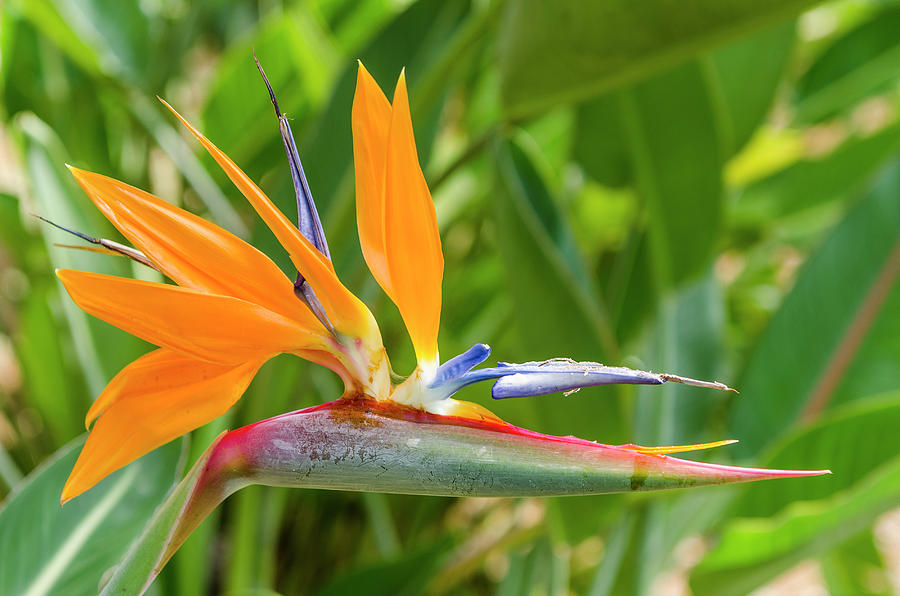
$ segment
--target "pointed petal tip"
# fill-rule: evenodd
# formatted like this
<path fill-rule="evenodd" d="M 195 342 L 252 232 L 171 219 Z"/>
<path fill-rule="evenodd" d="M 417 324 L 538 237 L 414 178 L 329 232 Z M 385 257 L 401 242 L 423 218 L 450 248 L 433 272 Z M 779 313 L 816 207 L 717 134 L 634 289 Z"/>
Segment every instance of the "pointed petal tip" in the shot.
<path fill-rule="evenodd" d="M 831 475 L 834 473 L 829 469 L 824 469 L 822 470 L 799 471 L 795 471 L 797 476 L 816 476 L 827 475 Z"/>
<path fill-rule="evenodd" d="M 92 172 L 79 168 L 70 164 L 66 163 L 65 166 L 80 185 L 84 185 L 88 177 Z"/>
<path fill-rule="evenodd" d="M 282 119 L 282 113 L 279 106 L 273 89 L 261 64 L 255 53 L 255 48 L 253 51 L 253 58 L 259 72 L 264 82 L 266 87 L 277 118 Z"/>
<path fill-rule="evenodd" d="M 60 505 L 63 506 L 67 503 L 81 494 L 86 490 L 84 489 L 79 490 L 74 487 L 72 476 L 71 474 L 67 479 L 60 496 Z"/>
<path fill-rule="evenodd" d="M 689 386 L 714 389 L 738 393 L 738 391 L 724 384 L 724 383 L 700 380 L 673 374 L 663 373 L 658 376 L 665 382 L 673 382 Z"/>
<path fill-rule="evenodd" d="M 407 88 L 405 72 L 405 67 L 403 67 L 398 77 L 394 95 L 393 102 L 397 102 L 397 94 L 402 87 L 403 91 L 403 95 L 406 96 L 407 95 L 406 86 Z M 408 98 L 406 101 L 408 102 Z"/>
<path fill-rule="evenodd" d="M 358 64 L 357 73 L 357 80 L 356 95 L 362 90 L 365 91 L 367 86 L 370 87 L 377 87 L 380 89 L 371 74 L 360 59 L 357 59 Z"/>
<path fill-rule="evenodd" d="M 774 479 L 781 478 L 810 477 L 827 475 L 831 475 L 832 471 L 828 469 L 820 470 L 788 470 L 767 469 L 763 470 L 759 470 L 758 478 L 764 479 L 769 478 Z"/>
<path fill-rule="evenodd" d="M 362 59 L 357 59 L 358 66 L 357 71 L 357 89 L 359 89 L 361 83 L 366 80 L 372 79 L 371 75 L 361 60 Z"/>
<path fill-rule="evenodd" d="M 171 105 L 164 99 L 157 95 L 157 99 L 178 118 L 179 121 L 195 136 L 199 138 L 203 136 Z"/>

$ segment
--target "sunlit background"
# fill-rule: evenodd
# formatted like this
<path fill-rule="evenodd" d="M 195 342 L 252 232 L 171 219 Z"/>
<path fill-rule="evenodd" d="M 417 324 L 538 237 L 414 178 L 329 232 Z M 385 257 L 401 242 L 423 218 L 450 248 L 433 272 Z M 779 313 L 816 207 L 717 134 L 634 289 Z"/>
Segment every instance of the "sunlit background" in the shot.
<path fill-rule="evenodd" d="M 70 178 L 65 163 L 122 179 L 218 223 L 255 244 L 293 275 L 286 255 L 228 180 L 155 98 L 164 97 L 248 172 L 287 214 L 295 214 L 293 189 L 272 107 L 251 56 L 257 54 L 292 125 L 339 273 L 378 318 L 395 371 L 406 375 L 414 366 L 413 350 L 397 311 L 366 270 L 356 236 L 350 114 L 358 57 L 390 96 L 399 71 L 406 67 L 420 159 L 435 199 L 446 261 L 440 348 L 445 359 L 483 341 L 499 360 L 518 362 L 563 356 L 719 380 L 740 389 L 740 396 L 687 387 L 611 388 L 491 403 L 488 387 L 470 387 L 462 397 L 485 404 L 504 419 L 533 429 L 610 443 L 679 444 L 734 438 L 742 442 L 703 456 L 712 461 L 798 468 L 831 468 L 835 475 L 684 492 L 553 499 L 451 499 L 250 487 L 228 500 L 183 547 L 150 590 L 154 594 L 548 594 L 883 594 L 900 592 L 900 337 L 900 25 L 900 3 L 891 1 L 647 1 L 431 0 L 208 1 L 168 0 L 6 0 L 0 12 L 0 499 L 9 496 L 46 462 L 75 457 L 87 407 L 114 374 L 150 346 L 83 313 L 70 302 L 52 272 L 60 266 L 157 280 L 155 272 L 115 257 L 64 248 L 78 240 L 39 222 L 33 213 L 96 236 L 122 240 Z M 133 464 L 143 480 L 135 493 L 111 505 L 80 544 L 78 563 L 59 573 L 65 594 L 93 594 L 104 571 L 116 563 L 178 474 L 223 430 L 339 396 L 338 377 L 292 356 L 268 362 L 237 406 L 221 419 Z M 7 595 L 13 573 L 46 574 L 74 522 L 55 504 L 71 463 L 61 462 L 38 477 L 40 531 L 16 532 L 0 512 L 0 593 Z"/>

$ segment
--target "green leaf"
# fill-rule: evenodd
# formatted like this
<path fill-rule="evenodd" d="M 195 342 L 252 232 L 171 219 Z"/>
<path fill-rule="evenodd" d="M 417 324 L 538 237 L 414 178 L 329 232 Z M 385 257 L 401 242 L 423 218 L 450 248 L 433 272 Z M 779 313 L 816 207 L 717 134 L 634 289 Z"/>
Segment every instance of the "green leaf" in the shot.
<path fill-rule="evenodd" d="M 795 25 L 792 20 L 769 28 L 717 49 L 701 60 L 706 69 L 714 105 L 717 109 L 724 153 L 726 157 L 736 154 L 747 142 L 768 113 L 774 99 L 776 91 L 791 57 L 795 39 Z"/>
<path fill-rule="evenodd" d="M 832 401 L 835 405 L 844 403 L 857 399 L 875 396 L 900 389 L 900 376 L 896 364 L 900 359 L 900 284 L 895 283 L 891 292 L 871 326 L 865 340 L 859 348 L 832 397 Z"/>
<path fill-rule="evenodd" d="M 603 559 L 597 567 L 589 592 L 590 596 L 607 596 L 611 594 L 625 556 L 634 533 L 637 514 L 632 511 L 627 511 L 622 517 L 617 520 L 611 529 L 605 544 Z"/>
<path fill-rule="evenodd" d="M 769 28 L 720 48 L 701 57 L 699 63 L 709 100 L 703 100 L 712 109 L 723 155 L 727 157 L 737 152 L 747 141 L 768 112 L 794 45 L 794 23 L 788 22 Z M 628 154 L 627 140 L 621 119 L 620 107 L 613 92 L 579 105 L 574 133 L 573 156 L 596 181 L 615 188 L 631 182 L 633 173 Z"/>
<path fill-rule="evenodd" d="M 500 51 L 501 91 L 509 116 L 516 118 L 535 113 L 557 104 L 583 100 L 619 86 L 627 85 L 705 51 L 719 44 L 784 20 L 815 4 L 815 0 L 759 1 L 741 0 L 725 3 L 714 0 L 692 0 L 688 3 L 657 0 L 635 4 L 626 0 L 597 3 L 568 0 L 547 3 L 541 0 L 518 0 L 508 2 L 504 25 L 499 39 Z"/>
<path fill-rule="evenodd" d="M 630 162 L 625 134 L 621 120 L 620 105 L 615 95 L 607 94 L 589 102 L 579 105 L 576 115 L 572 153 L 575 160 L 598 182 L 607 186 L 616 187 L 625 186 L 631 182 L 633 175 Z"/>
<path fill-rule="evenodd" d="M 734 449 L 745 456 L 755 453 L 790 427 L 798 417 L 813 418 L 828 406 L 837 385 L 843 378 L 890 292 L 900 270 L 900 203 L 896 199 L 900 190 L 900 167 L 893 163 L 882 175 L 867 197 L 853 208 L 804 267 L 795 284 L 761 338 L 737 387 L 743 393 L 733 409 L 730 423 L 731 433 L 742 441 Z"/>
<path fill-rule="evenodd" d="M 403 7 L 387 0 L 340 0 L 336 1 L 316 3 L 315 9 L 322 20 L 326 21 L 331 34 L 341 48 L 346 51 L 351 51 L 361 46 L 370 37 L 384 27 L 391 17 L 395 16 Z"/>
<path fill-rule="evenodd" d="M 254 52 L 265 70 L 283 112 L 300 123 L 309 118 L 309 113 L 320 105 L 332 81 L 332 73 L 338 66 L 336 51 L 328 42 L 327 35 L 309 14 L 304 5 L 273 17 L 260 24 L 251 36 L 229 48 L 217 70 L 203 114 L 204 128 L 217 145 L 238 163 L 246 162 L 266 145 L 272 145 L 282 152 L 276 118 L 267 92 L 252 57 Z"/>
<path fill-rule="evenodd" d="M 702 278 L 659 301 L 654 324 L 645 332 L 644 362 L 652 362 L 655 369 L 677 370 L 684 374 L 706 379 L 717 379 L 724 365 L 722 338 L 725 321 L 723 299 L 714 275 L 711 270 Z M 733 394 L 666 383 L 655 392 L 646 387 L 637 387 L 635 405 L 635 429 L 633 442 L 644 445 L 665 445 L 698 443 L 707 440 L 720 440 L 722 436 L 709 435 L 709 428 L 714 424 L 713 410 Z M 681 505 L 690 498 L 695 505 L 701 495 L 680 495 L 681 501 L 670 498 L 656 499 L 645 508 L 646 525 L 636 538 L 634 548 L 642 562 L 637 568 L 637 580 L 641 586 L 649 586 L 657 574 L 668 565 L 679 539 L 704 530 L 709 521 L 708 512 L 718 510 L 705 501 L 700 501 L 700 506 L 687 509 Z M 727 451 L 712 450 L 711 456 Z M 710 459 L 703 454 L 692 459 Z"/>
<path fill-rule="evenodd" d="M 767 483 L 746 486 L 730 511 L 734 516 L 763 518 L 775 515 L 794 502 L 827 498 L 841 491 L 850 489 L 883 464 L 886 458 L 900 452 L 900 435 L 892 430 L 900 425 L 900 394 L 894 393 L 880 398 L 847 404 L 829 412 L 827 416 L 808 428 L 796 431 L 773 447 L 771 451 L 760 460 L 761 465 L 790 469 L 792 465 L 833 470 L 833 475 L 808 478 L 801 482 L 788 478 L 776 486 Z"/>
<path fill-rule="evenodd" d="M 108 119 L 117 110 L 100 108 L 99 100 L 105 86 L 95 84 L 89 71 L 79 68 L 77 60 L 42 34 L 28 19 L 11 17 L 8 24 L 16 34 L 10 35 L 8 53 L 3 57 L 5 74 L 10 83 L 4 90 L 4 110 L 11 116 L 20 112 L 32 112 L 48 124 L 71 152 L 97 168 L 108 168 L 113 148 L 108 146 L 107 127 L 110 123 Z M 39 7 L 40 1 L 33 4 Z"/>
<path fill-rule="evenodd" d="M 31 288 L 20 313 L 19 329 L 15 335 L 16 351 L 23 370 L 30 405 L 36 409 L 56 444 L 66 443 L 83 432 L 83 419 L 89 403 L 84 396 L 83 385 L 67 364 L 63 354 L 59 330 L 50 307 L 50 299 L 56 297 L 56 291 L 45 281 L 36 286 Z"/>
<path fill-rule="evenodd" d="M 27 255 L 35 238 L 27 232 L 23 224 L 19 198 L 0 191 L 0 247 L 8 256 L 13 261 L 12 265 L 24 268 L 27 264 Z"/>
<path fill-rule="evenodd" d="M 164 59 L 155 64 L 151 61 L 154 38 L 158 35 L 161 23 L 152 21 L 137 3 L 112 0 L 58 0 L 53 3 L 53 8 L 42 8 L 41 13 L 48 22 L 45 30 L 66 43 L 68 49 L 77 51 L 78 55 L 87 54 L 80 62 L 84 64 L 97 63 L 105 73 L 137 82 L 148 78 L 152 66 L 169 63 Z M 51 10 L 58 12 L 59 19 L 49 17 Z M 35 0 L 39 4 L 48 4 L 43 0 Z M 93 55 L 89 56 L 87 46 Z"/>
<path fill-rule="evenodd" d="M 95 74 L 100 73 L 101 67 L 99 59 L 89 44 L 77 34 L 72 29 L 49 0 L 14 0 L 10 4 L 48 38 L 72 58 L 74 62 L 89 73 Z"/>
<path fill-rule="evenodd" d="M 869 19 L 835 40 L 819 57 L 799 81 L 796 88 L 796 122 L 804 124 L 816 123 L 850 107 L 871 94 L 883 91 L 893 85 L 900 71 L 900 40 L 896 34 L 900 26 L 900 6 L 886 5 Z"/>
<path fill-rule="evenodd" d="M 452 542 L 447 535 L 432 544 L 413 550 L 393 560 L 363 567 L 345 575 L 331 582 L 318 592 L 318 596 L 339 596 L 347 594 L 368 594 L 372 596 L 412 596 L 424 593 L 425 588 L 439 568 L 440 561 L 450 552 Z"/>
<path fill-rule="evenodd" d="M 16 120 L 16 127 L 21 134 L 27 177 L 37 213 L 62 225 L 96 236 L 111 237 L 114 232 L 63 166 L 68 157 L 50 128 L 31 114 L 24 114 Z M 109 379 L 130 361 L 138 356 L 144 343 L 139 340 L 87 315 L 65 297 L 62 302 L 65 315 L 71 329 L 79 363 L 85 375 L 92 395 L 99 395 Z M 48 226 L 44 228 L 47 250 L 54 265 L 61 268 L 69 268 L 130 276 L 130 264 L 125 260 L 56 246 L 57 242 L 66 244 L 72 242 L 72 236 Z"/>
<path fill-rule="evenodd" d="M 865 532 L 834 549 L 822 557 L 820 561 L 825 581 L 830 594 L 852 594 L 860 596 L 888 596 L 892 593 L 882 558 L 877 546 L 872 532 Z"/>
<path fill-rule="evenodd" d="M 646 349 L 642 360 L 658 370 L 677 370 L 681 374 L 695 378 L 715 379 L 720 377 L 724 364 L 722 339 L 725 323 L 724 301 L 715 278 L 710 270 L 704 277 L 684 286 L 679 292 L 662 300 L 659 306 L 655 322 L 645 334 Z M 721 439 L 721 436 L 710 436 L 711 414 L 715 408 L 731 398 L 733 394 L 668 383 L 660 387 L 641 386 L 637 388 L 634 443 L 655 445 L 688 444 Z"/>
<path fill-rule="evenodd" d="M 129 543 L 140 531 L 175 480 L 175 471 L 180 452 L 180 444 L 176 442 L 155 451 L 103 480 L 95 487 L 62 507 L 59 503 L 61 490 L 83 443 L 80 439 L 64 447 L 23 481 L 0 511 L 0 593 L 33 596 L 64 593 L 71 596 L 96 594 L 103 574 L 119 560 Z"/>
<path fill-rule="evenodd" d="M 754 182 L 741 193 L 734 208 L 733 217 L 738 225 L 763 223 L 785 215 L 789 215 L 851 195 L 881 167 L 886 159 L 900 146 L 900 124 L 894 124 L 868 137 L 854 137 L 847 140 L 825 157 L 800 161 L 761 180 Z"/>
<path fill-rule="evenodd" d="M 838 411 L 807 431 L 801 431 L 780 446 L 765 462 L 778 464 L 801 461 L 806 465 L 827 461 L 834 466 L 835 475 L 809 479 L 801 485 L 789 479 L 775 487 L 764 485 L 749 487 L 735 514 L 761 515 L 766 517 L 736 517 L 726 525 L 718 542 L 692 574 L 691 586 L 696 593 L 745 594 L 805 559 L 825 553 L 868 528 L 879 515 L 900 505 L 900 459 L 896 445 L 885 444 L 885 440 L 896 435 L 896 421 L 900 413 L 900 397 L 896 394 L 878 404 L 854 404 Z"/>
<path fill-rule="evenodd" d="M 823 501 L 794 504 L 782 515 L 772 519 L 738 519 L 729 525 L 715 548 L 692 574 L 691 585 L 695 593 L 715 593 L 723 596 L 745 594 L 777 576 L 803 560 L 820 554 L 863 531 L 873 523 L 878 516 L 900 505 L 900 462 L 895 457 L 852 490 Z"/>
<path fill-rule="evenodd" d="M 638 335 L 645 326 L 645 321 L 651 318 L 655 312 L 660 290 L 654 277 L 647 230 L 633 226 L 624 246 L 618 253 L 603 284 L 605 295 L 609 305 L 610 319 L 615 322 L 617 336 L 623 344 Z"/>
<path fill-rule="evenodd" d="M 643 82 L 620 94 L 621 111 L 637 186 L 648 212 L 648 226 L 654 274 L 658 284 L 665 287 L 694 275 L 708 265 L 720 226 L 722 195 L 720 138 L 703 72 L 697 63 L 692 62 Z"/>

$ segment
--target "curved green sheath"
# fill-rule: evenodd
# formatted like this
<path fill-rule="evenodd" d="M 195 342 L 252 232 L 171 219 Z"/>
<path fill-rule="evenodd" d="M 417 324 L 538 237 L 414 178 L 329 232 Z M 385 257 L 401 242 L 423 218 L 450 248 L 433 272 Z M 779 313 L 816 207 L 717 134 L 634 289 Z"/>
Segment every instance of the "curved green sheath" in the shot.
<path fill-rule="evenodd" d="M 695 462 L 576 439 L 543 435 L 494 420 L 476 420 L 436 415 L 390 403 L 344 399 L 272 418 L 219 436 L 157 512 L 105 587 L 102 594 L 141 594 L 180 545 L 219 502 L 241 488 L 253 484 L 277 486 L 450 496 L 507 497 L 579 495 L 675 488 L 824 473 L 745 468 Z"/>

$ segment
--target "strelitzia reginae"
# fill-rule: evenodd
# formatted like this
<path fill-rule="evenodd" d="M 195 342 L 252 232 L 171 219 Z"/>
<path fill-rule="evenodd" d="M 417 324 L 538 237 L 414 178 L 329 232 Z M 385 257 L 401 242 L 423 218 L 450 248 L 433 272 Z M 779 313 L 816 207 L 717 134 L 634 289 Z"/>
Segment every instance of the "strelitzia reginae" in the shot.
<path fill-rule="evenodd" d="M 727 443 L 667 447 L 611 446 L 571 437 L 549 436 L 512 426 L 477 404 L 453 400 L 452 394 L 470 384 L 491 379 L 494 398 L 538 395 L 606 384 L 659 384 L 669 381 L 725 389 L 721 384 L 562 359 L 478 368 L 491 352 L 483 343 L 441 364 L 437 340 L 442 298 L 443 258 L 434 205 L 417 157 L 404 74 L 399 77 L 391 103 L 360 62 L 352 113 L 357 223 L 363 255 L 371 273 L 398 308 L 412 341 L 418 366 L 407 378 L 395 385 L 379 329 L 371 312 L 337 277 L 289 124 L 270 89 L 298 200 L 299 226 L 293 225 L 235 163 L 165 103 L 211 155 L 279 240 L 299 273 L 294 283 L 264 254 L 227 231 L 123 182 L 75 168 L 70 170 L 94 203 L 135 248 L 81 236 L 155 268 L 177 285 L 149 282 L 63 269 L 57 275 L 74 301 L 84 310 L 159 347 L 121 370 L 97 399 L 85 417 L 90 434 L 60 497 L 64 503 L 89 489 L 106 476 L 148 452 L 222 415 L 238 400 L 260 367 L 275 354 L 288 352 L 331 369 L 343 380 L 345 391 L 339 400 L 272 418 L 219 436 L 161 508 L 106 588 L 141 592 L 197 524 L 229 494 L 251 483 L 274 485 L 433 495 L 510 496 L 576 495 L 695 486 L 824 473 L 745 468 L 674 459 L 669 454 Z"/>

